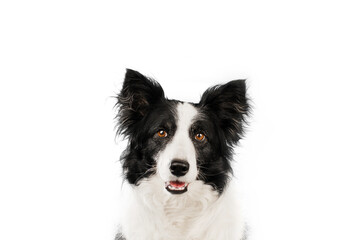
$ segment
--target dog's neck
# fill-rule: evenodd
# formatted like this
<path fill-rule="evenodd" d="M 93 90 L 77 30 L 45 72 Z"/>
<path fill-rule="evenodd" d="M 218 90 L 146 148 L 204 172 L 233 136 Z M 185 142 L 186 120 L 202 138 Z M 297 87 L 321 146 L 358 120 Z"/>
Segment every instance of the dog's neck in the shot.
<path fill-rule="evenodd" d="M 141 232 L 150 233 L 156 235 L 149 239 L 168 239 L 179 240 L 178 236 L 182 239 L 200 239 L 195 237 L 211 234 L 210 230 L 212 226 L 223 220 L 224 226 L 225 217 L 233 213 L 233 204 L 230 200 L 229 194 L 223 194 L 221 195 L 210 186 L 205 184 L 201 181 L 195 181 L 189 185 L 188 192 L 178 195 L 171 194 L 164 189 L 166 185 L 156 176 L 150 178 L 139 185 L 132 188 L 132 192 L 133 197 L 127 210 L 126 226 L 131 228 L 124 231 L 135 231 L 136 228 L 139 232 L 135 233 L 139 239 L 147 239 Z"/>

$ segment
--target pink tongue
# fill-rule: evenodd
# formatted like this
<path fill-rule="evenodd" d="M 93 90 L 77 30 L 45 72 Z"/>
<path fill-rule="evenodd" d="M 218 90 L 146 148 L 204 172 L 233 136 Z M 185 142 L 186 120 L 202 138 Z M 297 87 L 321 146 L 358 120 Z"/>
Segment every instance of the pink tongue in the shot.
<path fill-rule="evenodd" d="M 184 187 L 185 185 L 185 183 L 184 182 L 174 181 L 170 181 L 170 185 L 174 187 Z"/>

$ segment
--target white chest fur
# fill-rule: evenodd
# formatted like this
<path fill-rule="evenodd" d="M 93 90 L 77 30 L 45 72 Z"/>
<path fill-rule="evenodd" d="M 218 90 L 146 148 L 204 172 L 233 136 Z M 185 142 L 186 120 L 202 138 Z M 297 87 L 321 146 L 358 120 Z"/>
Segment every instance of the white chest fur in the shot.
<path fill-rule="evenodd" d="M 231 187 L 226 188 L 224 193 L 220 196 L 208 186 L 199 181 L 195 181 L 190 185 L 187 193 L 179 195 L 172 195 L 164 190 L 164 184 L 156 175 L 136 187 L 129 187 L 123 195 L 125 198 L 122 217 L 121 230 L 127 240 L 239 240 L 243 238 L 244 226 L 239 210 L 238 202 L 233 196 Z"/>

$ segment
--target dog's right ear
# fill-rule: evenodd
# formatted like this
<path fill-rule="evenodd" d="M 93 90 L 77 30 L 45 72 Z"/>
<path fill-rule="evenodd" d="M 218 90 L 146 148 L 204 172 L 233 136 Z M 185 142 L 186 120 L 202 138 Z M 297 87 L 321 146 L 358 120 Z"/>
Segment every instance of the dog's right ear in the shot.
<path fill-rule="evenodd" d="M 148 114 L 152 105 L 164 98 L 164 92 L 162 88 L 159 83 L 152 79 L 147 77 L 136 71 L 130 69 L 126 69 L 125 77 L 122 89 L 119 95 L 118 93 L 116 106 L 118 110 L 117 116 L 116 116 L 118 123 L 118 128 L 117 133 L 120 134 L 130 135 L 130 134 L 141 120 Z"/>

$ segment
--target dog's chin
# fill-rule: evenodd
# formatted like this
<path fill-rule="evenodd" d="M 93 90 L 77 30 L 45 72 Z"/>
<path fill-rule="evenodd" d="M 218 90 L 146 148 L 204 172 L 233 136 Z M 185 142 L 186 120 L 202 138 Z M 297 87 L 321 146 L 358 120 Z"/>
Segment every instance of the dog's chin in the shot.
<path fill-rule="evenodd" d="M 167 181 L 169 182 L 165 182 L 165 188 L 169 193 L 174 194 L 182 194 L 188 191 L 188 187 L 189 183 L 178 181 Z"/>

